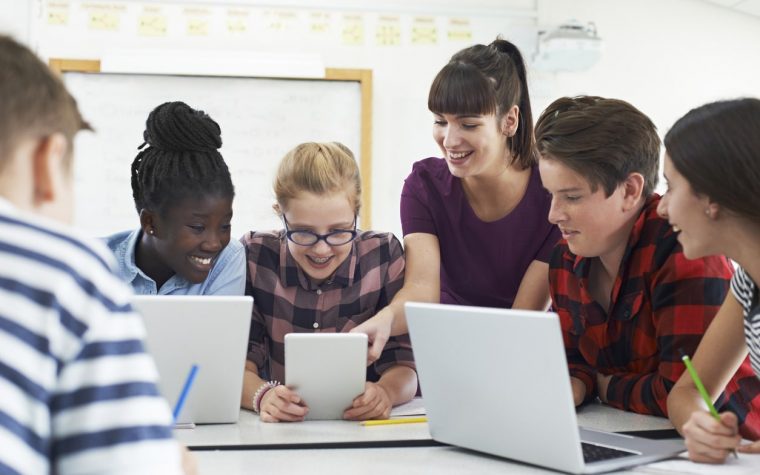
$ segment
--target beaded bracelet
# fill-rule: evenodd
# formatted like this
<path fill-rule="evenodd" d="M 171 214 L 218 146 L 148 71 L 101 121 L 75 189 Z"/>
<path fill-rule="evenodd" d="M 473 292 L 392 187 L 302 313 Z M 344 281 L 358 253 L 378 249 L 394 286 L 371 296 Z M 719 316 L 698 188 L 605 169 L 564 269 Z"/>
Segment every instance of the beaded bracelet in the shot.
<path fill-rule="evenodd" d="M 260 405 L 266 392 L 275 387 L 282 384 L 278 381 L 275 380 L 266 382 L 260 386 L 254 394 L 252 404 L 254 412 L 258 414 L 260 413 Z"/>

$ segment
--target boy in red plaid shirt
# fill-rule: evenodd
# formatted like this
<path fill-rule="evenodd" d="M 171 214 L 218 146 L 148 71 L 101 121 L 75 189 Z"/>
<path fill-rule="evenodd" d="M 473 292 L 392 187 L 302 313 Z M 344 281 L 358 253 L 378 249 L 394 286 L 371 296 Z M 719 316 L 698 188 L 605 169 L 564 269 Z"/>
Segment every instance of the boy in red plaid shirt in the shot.
<path fill-rule="evenodd" d="M 620 100 L 583 96 L 558 99 L 543 112 L 536 125 L 536 139 L 540 157 L 539 167 L 544 185 L 553 197 L 548 220 L 559 227 L 563 235 L 550 260 L 550 284 L 553 307 L 560 316 L 576 406 L 595 397 L 616 408 L 644 414 L 667 416 L 667 395 L 684 370 L 679 351 L 692 355 L 726 295 L 733 268 L 723 255 L 687 260 L 668 221 L 656 214 L 660 196 L 654 192 L 659 170 L 660 140 L 651 120 L 631 105 Z M 760 387 L 747 361 L 743 362 L 715 406 L 737 413 L 744 437 L 756 438 L 760 433 L 760 421 L 756 420 L 760 403 Z"/>

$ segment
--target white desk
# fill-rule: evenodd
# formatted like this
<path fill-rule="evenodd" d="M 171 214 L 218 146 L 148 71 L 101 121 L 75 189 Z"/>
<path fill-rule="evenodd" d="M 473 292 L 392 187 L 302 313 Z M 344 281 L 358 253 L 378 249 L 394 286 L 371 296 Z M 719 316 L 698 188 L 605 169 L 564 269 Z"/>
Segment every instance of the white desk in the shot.
<path fill-rule="evenodd" d="M 348 443 L 356 445 L 390 442 L 413 441 L 423 442 L 431 440 L 427 423 L 422 423 L 365 427 L 356 422 L 344 421 L 309 421 L 298 423 L 262 423 L 258 416 L 247 410 L 241 410 L 239 424 L 202 425 L 192 429 L 179 429 L 174 431 L 176 438 L 191 448 L 202 448 L 239 446 L 247 448 L 266 446 L 281 448 L 285 445 L 303 446 Z M 579 425 L 587 428 L 618 432 L 624 431 L 673 429 L 668 419 L 650 416 L 644 416 L 617 410 L 601 404 L 590 404 L 581 408 L 578 413 Z"/>
<path fill-rule="evenodd" d="M 434 473 L 443 475 L 464 473 L 491 474 L 539 474 L 558 473 L 455 447 L 433 445 L 426 423 L 365 427 L 356 422 L 338 421 L 310 421 L 299 423 L 262 423 L 255 414 L 242 409 L 239 424 L 198 426 L 194 429 L 175 430 L 176 437 L 188 446 L 205 449 L 194 451 L 202 474 L 240 475 L 254 473 L 328 473 L 337 475 L 360 473 L 364 475 L 397 473 L 410 474 Z M 594 429 L 617 431 L 658 430 L 673 429 L 668 419 L 623 412 L 600 404 L 590 404 L 581 408 L 578 413 L 579 425 Z M 358 448 L 302 448 L 306 446 L 316 446 L 342 443 Z M 430 446 L 394 447 L 395 442 L 402 445 L 411 441 Z M 361 444 L 379 444 L 380 448 L 367 448 Z M 223 450 L 208 450 L 213 447 L 218 447 Z M 235 449 L 238 445 L 248 450 Z M 284 448 L 291 444 L 295 449 Z"/>

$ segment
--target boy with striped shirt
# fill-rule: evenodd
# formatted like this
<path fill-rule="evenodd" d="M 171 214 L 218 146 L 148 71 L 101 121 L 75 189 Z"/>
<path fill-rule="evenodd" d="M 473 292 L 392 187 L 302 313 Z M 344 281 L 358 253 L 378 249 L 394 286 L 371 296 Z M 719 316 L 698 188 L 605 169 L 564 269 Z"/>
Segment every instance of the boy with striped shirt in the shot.
<path fill-rule="evenodd" d="M 143 326 L 129 305 L 131 291 L 113 274 L 113 258 L 104 246 L 77 235 L 66 223 L 71 219 L 73 187 L 72 168 L 72 141 L 77 131 L 88 128 L 62 82 L 29 50 L 8 37 L 0 36 L 0 395 L 0 473 L 100 473 L 182 473 L 180 449 L 172 437 L 170 411 L 155 389 L 156 369 L 143 347 Z"/>

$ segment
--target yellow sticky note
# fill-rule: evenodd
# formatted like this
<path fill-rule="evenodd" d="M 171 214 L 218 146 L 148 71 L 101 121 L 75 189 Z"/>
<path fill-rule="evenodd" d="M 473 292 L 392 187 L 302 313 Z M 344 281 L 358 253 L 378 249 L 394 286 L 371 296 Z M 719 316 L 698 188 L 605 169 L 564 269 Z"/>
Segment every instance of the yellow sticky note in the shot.
<path fill-rule="evenodd" d="M 376 43 L 381 46 L 395 46 L 401 44 L 401 26 L 399 17 L 393 16 L 385 16 L 380 17 L 375 36 L 376 36 Z"/>
<path fill-rule="evenodd" d="M 331 18 L 329 13 L 323 12 L 312 12 L 309 16 L 309 28 L 312 33 L 327 33 L 330 29 L 330 22 Z"/>
<path fill-rule="evenodd" d="M 351 16 L 345 16 L 342 32 L 342 40 L 345 45 L 362 45 L 364 42 L 364 26 L 363 19 L 359 16 L 353 15 Z"/>
<path fill-rule="evenodd" d="M 47 15 L 48 25 L 68 25 L 69 16 L 68 11 L 60 10 L 48 10 Z"/>
<path fill-rule="evenodd" d="M 142 36 L 165 36 L 167 33 L 167 19 L 164 15 L 148 14 L 144 14 L 139 17 L 138 34 Z"/>
<path fill-rule="evenodd" d="M 454 41 L 471 42 L 473 34 L 469 19 L 463 18 L 450 18 L 448 28 L 448 37 L 449 41 Z"/>
<path fill-rule="evenodd" d="M 209 25 L 208 21 L 204 18 L 189 18 L 187 22 L 187 34 L 191 36 L 207 36 L 209 32 Z"/>
<path fill-rule="evenodd" d="M 413 22 L 411 34 L 411 43 L 417 45 L 431 45 L 436 44 L 438 35 L 435 19 L 431 17 L 416 17 Z"/>
<path fill-rule="evenodd" d="M 248 29 L 246 21 L 242 18 L 228 18 L 227 24 L 227 28 L 230 33 L 245 33 Z"/>
<path fill-rule="evenodd" d="M 89 19 L 89 25 L 90 29 L 108 31 L 117 31 L 119 28 L 119 15 L 109 12 L 91 12 Z"/>

